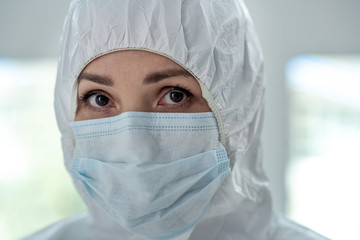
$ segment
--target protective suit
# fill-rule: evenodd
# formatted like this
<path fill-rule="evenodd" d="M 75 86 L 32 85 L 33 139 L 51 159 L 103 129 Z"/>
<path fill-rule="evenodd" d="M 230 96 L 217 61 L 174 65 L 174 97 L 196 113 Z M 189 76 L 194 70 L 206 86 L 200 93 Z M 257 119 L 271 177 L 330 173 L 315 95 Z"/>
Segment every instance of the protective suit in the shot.
<path fill-rule="evenodd" d="M 219 131 L 219 139 L 226 148 L 227 155 L 230 161 L 231 173 L 225 180 L 212 198 L 207 212 L 193 228 L 174 238 L 180 240 L 190 239 L 195 240 L 261 240 L 266 239 L 285 240 L 326 239 L 312 231 L 275 215 L 272 210 L 268 182 L 262 167 L 260 139 L 264 87 L 263 82 L 263 62 L 262 55 L 252 22 L 243 1 L 237 0 L 73 0 L 64 26 L 55 93 L 55 107 L 58 125 L 62 135 L 62 144 L 66 166 L 69 172 L 72 164 L 75 142 L 69 125 L 75 118 L 77 77 L 89 62 L 107 53 L 131 49 L 147 51 L 165 56 L 179 64 L 193 75 L 200 83 L 203 96 L 207 101 L 216 118 Z M 67 219 L 33 235 L 29 239 L 61 239 L 142 240 L 146 238 L 126 230 L 93 201 L 79 180 L 73 179 L 79 193 L 87 205 L 88 211 L 80 215 Z"/>

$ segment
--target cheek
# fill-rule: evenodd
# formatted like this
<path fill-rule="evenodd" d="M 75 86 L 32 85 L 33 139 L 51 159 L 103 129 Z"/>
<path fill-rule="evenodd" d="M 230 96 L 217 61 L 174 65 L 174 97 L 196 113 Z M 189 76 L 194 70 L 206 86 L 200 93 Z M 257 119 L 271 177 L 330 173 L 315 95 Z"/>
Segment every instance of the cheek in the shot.
<path fill-rule="evenodd" d="M 84 110 L 84 106 L 82 106 L 80 105 L 82 104 L 78 105 L 75 118 L 75 121 L 78 121 L 87 120 L 91 118 L 87 112 L 87 111 Z"/>
<path fill-rule="evenodd" d="M 192 112 L 212 112 L 212 111 L 208 105 L 207 101 L 202 97 L 199 97 L 196 101 L 196 103 L 194 105 L 194 109 L 193 109 L 194 111 Z"/>

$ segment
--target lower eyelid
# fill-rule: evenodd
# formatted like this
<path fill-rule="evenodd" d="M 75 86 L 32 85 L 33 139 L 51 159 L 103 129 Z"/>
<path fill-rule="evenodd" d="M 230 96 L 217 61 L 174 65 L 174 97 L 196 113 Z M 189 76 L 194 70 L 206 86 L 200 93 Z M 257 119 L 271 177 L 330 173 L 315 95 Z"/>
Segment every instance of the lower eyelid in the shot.
<path fill-rule="evenodd" d="M 181 102 L 177 104 L 169 104 L 159 105 L 161 109 L 164 109 L 165 111 L 169 111 L 169 112 L 174 110 L 176 109 L 180 109 L 188 107 L 188 105 L 192 103 L 193 97 L 191 96 L 187 96 L 187 99 L 182 102 Z"/>
<path fill-rule="evenodd" d="M 112 111 L 113 113 L 113 109 L 110 105 L 110 107 L 105 107 L 101 108 L 99 107 L 95 107 L 91 105 L 86 103 L 85 106 L 87 109 L 93 112 L 102 113 L 102 114 L 111 115 Z"/>
<path fill-rule="evenodd" d="M 188 108 L 191 103 L 192 103 L 192 99 L 190 96 L 188 99 L 181 103 L 177 104 L 173 104 L 160 106 L 161 111 L 172 112 L 182 112 L 182 109 Z"/>

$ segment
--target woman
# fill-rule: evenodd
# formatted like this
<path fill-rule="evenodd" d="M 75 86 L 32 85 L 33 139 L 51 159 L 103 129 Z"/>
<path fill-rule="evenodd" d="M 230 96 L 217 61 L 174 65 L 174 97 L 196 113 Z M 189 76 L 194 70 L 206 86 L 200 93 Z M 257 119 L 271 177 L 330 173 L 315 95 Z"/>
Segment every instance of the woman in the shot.
<path fill-rule="evenodd" d="M 269 189 L 261 164 L 259 135 L 263 96 L 262 55 L 249 15 L 243 3 L 235 0 L 185 0 L 179 1 L 153 0 L 75 0 L 71 4 L 69 13 L 65 23 L 55 93 L 55 106 L 58 124 L 61 131 L 65 164 L 72 176 L 76 187 L 88 207 L 88 212 L 54 225 L 34 235 L 32 239 L 185 239 L 205 240 L 220 239 L 323 239 L 322 237 L 304 228 L 277 217 L 272 213 Z"/>

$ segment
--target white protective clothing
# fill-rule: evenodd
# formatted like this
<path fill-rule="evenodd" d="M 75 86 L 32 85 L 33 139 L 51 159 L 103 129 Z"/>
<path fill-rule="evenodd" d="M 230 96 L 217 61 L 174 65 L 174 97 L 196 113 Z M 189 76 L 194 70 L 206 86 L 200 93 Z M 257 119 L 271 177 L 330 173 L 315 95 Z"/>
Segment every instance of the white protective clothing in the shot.
<path fill-rule="evenodd" d="M 74 144 L 69 123 L 74 120 L 77 76 L 90 61 L 107 53 L 129 49 L 144 50 L 163 55 L 176 62 L 185 68 L 199 80 L 204 97 L 215 114 L 220 131 L 220 139 L 225 146 L 232 166 L 231 176 L 226 179 L 211 201 L 210 207 L 206 215 L 194 228 L 174 239 L 211 240 L 261 240 L 265 239 L 288 240 L 325 239 L 316 233 L 273 214 L 268 182 L 262 167 L 260 140 L 261 117 L 264 87 L 263 82 L 263 63 L 262 54 L 249 14 L 242 0 L 73 0 L 64 26 L 55 93 L 55 106 L 58 124 L 62 135 L 62 144 L 66 168 L 70 170 L 73 154 Z M 74 179 L 75 185 L 86 204 L 88 209 L 86 213 L 63 221 L 33 235 L 30 239 L 63 239 L 140 240 L 144 238 L 125 230 L 95 204 L 86 193 L 82 185 Z"/>

